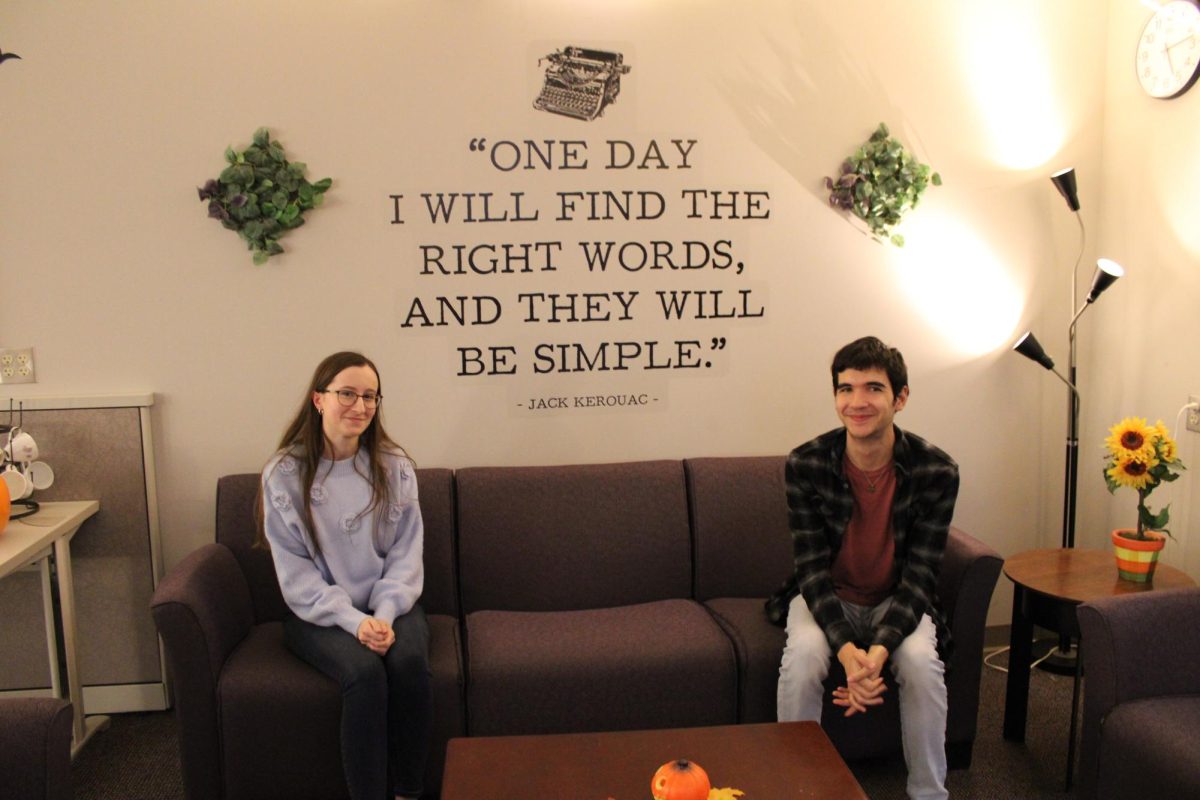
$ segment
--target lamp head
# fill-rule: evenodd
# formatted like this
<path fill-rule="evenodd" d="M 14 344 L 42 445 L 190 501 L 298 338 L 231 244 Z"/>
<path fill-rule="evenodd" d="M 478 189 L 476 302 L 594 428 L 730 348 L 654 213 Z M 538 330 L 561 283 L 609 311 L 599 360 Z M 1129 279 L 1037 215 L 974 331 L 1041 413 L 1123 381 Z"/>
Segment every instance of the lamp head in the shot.
<path fill-rule="evenodd" d="M 1036 362 L 1048 370 L 1053 370 L 1054 362 L 1046 353 L 1031 331 L 1027 331 L 1013 347 L 1014 351 Z"/>
<path fill-rule="evenodd" d="M 1093 303 L 1108 287 L 1125 274 L 1124 268 L 1116 262 L 1106 258 L 1097 259 L 1097 267 L 1094 274 L 1091 287 L 1086 299 L 1087 304 Z"/>
<path fill-rule="evenodd" d="M 1078 212 L 1080 207 L 1077 191 L 1075 172 L 1073 168 L 1067 168 L 1055 173 L 1051 176 L 1052 182 L 1066 201 L 1071 211 Z"/>

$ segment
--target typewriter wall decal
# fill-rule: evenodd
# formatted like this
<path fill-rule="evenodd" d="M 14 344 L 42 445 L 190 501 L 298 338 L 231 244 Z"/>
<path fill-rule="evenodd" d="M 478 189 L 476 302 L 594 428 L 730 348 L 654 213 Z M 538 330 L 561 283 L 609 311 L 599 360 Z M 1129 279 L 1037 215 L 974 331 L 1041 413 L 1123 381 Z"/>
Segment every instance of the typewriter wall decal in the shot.
<path fill-rule="evenodd" d="M 623 63 L 624 54 L 569 46 L 539 59 L 538 66 L 548 60 L 541 92 L 532 105 L 537 109 L 590 121 L 601 115 L 608 104 L 614 102 L 620 90 L 620 76 L 629 73 L 631 68 Z"/>

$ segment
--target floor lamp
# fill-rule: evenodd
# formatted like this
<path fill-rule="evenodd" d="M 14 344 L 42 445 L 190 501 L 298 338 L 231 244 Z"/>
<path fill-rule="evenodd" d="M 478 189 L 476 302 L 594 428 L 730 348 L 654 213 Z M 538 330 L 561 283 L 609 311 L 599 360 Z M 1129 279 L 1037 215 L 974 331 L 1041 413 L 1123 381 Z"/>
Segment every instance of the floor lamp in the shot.
<path fill-rule="evenodd" d="M 1076 309 L 1077 297 L 1078 267 L 1084 250 L 1086 236 L 1079 210 L 1074 169 L 1067 169 L 1051 175 L 1051 180 L 1062 195 L 1079 222 L 1081 234 L 1080 253 L 1071 272 L 1071 307 L 1073 314 L 1068 330 L 1069 348 L 1068 373 L 1065 377 L 1054 369 L 1054 362 L 1046 353 L 1031 331 L 1027 331 L 1014 346 L 1015 351 L 1039 364 L 1056 375 L 1069 388 L 1065 464 L 1063 522 L 1061 544 L 1062 548 L 1073 548 L 1075 544 L 1075 532 L 1079 443 L 1078 434 L 1080 403 L 1076 358 L 1077 321 L 1086 310 L 1108 288 L 1124 274 L 1124 269 L 1115 262 L 1104 258 L 1098 259 L 1089 291 L 1083 304 Z M 1059 663 L 1054 671 L 1074 673 L 1069 637 L 1060 639 Z"/>
<path fill-rule="evenodd" d="M 1077 323 L 1081 316 L 1099 296 L 1124 274 L 1124 269 L 1114 261 L 1104 258 L 1097 260 L 1090 289 L 1083 303 L 1076 310 L 1077 296 L 1078 269 L 1085 243 L 1085 231 L 1080 217 L 1074 169 L 1067 169 L 1054 174 L 1051 179 L 1079 221 L 1081 236 L 1080 254 L 1071 272 L 1071 307 L 1073 314 L 1068 331 L 1068 372 L 1066 377 L 1054 370 L 1054 362 L 1046 353 L 1031 331 L 1026 331 L 1013 348 L 1017 352 L 1034 361 L 1055 374 L 1069 388 L 1065 467 L 1062 548 L 1072 548 L 1075 542 L 1075 520 L 1078 466 L 1078 432 L 1080 397 L 1077 387 L 1078 383 L 1076 355 Z"/>

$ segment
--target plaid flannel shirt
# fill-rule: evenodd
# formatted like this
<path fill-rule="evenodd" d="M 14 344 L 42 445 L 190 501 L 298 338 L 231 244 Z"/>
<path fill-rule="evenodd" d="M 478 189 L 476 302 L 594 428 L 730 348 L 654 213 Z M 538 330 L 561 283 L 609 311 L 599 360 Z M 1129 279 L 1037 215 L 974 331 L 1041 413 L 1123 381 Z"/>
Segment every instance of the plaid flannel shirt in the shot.
<path fill-rule="evenodd" d="M 862 646 L 881 644 L 891 653 L 914 631 L 922 615 L 928 612 L 937 625 L 939 644 L 948 651 L 949 632 L 936 605 L 935 589 L 959 486 L 958 466 L 946 453 L 917 436 L 895 427 L 894 459 L 897 483 L 892 512 L 892 524 L 899 575 L 892 594 L 892 603 L 870 641 L 858 643 Z M 846 440 L 845 428 L 834 429 L 792 451 L 787 460 L 786 476 L 789 525 L 793 539 L 795 573 L 766 603 L 769 620 L 784 626 L 789 605 L 796 594 L 802 594 L 813 616 L 824 631 L 834 652 L 856 638 L 834 591 L 831 570 L 855 505 L 852 489 L 843 469 Z"/>

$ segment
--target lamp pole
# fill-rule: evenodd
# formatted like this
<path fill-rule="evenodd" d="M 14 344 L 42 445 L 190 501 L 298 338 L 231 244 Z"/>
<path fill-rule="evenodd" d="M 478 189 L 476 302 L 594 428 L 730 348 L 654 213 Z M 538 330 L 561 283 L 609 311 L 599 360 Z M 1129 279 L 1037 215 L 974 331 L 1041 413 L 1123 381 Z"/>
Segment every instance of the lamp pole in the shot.
<path fill-rule="evenodd" d="M 1076 502 L 1078 487 L 1078 452 L 1079 448 L 1078 433 L 1080 402 L 1078 391 L 1077 364 L 1077 347 L 1076 324 L 1087 303 L 1072 318 L 1068 333 L 1069 343 L 1067 384 L 1072 390 L 1068 397 L 1068 420 L 1066 438 L 1062 548 L 1073 548 L 1075 543 Z M 1085 245 L 1086 233 L 1077 207 L 1074 212 L 1080 228 L 1080 251 L 1071 273 L 1071 309 L 1076 308 L 1078 289 L 1078 269 Z"/>
<path fill-rule="evenodd" d="M 1074 548 L 1078 460 L 1078 423 L 1080 402 L 1077 388 L 1076 322 L 1082 312 L 1082 307 L 1072 318 L 1068 333 L 1069 344 L 1067 384 L 1072 390 L 1068 397 L 1068 415 L 1065 460 L 1062 548 Z M 1080 229 L 1080 247 L 1076 261 L 1070 273 L 1070 308 L 1075 309 L 1077 304 L 1078 282 L 1078 271 L 1086 243 L 1086 233 L 1080 211 L 1076 177 L 1074 168 L 1065 168 L 1053 174 L 1051 180 L 1076 218 Z M 1089 304 L 1095 298 L 1089 297 Z"/>
<path fill-rule="evenodd" d="M 1075 548 L 1076 505 L 1078 485 L 1078 463 L 1079 447 L 1078 432 L 1080 403 L 1077 387 L 1076 344 L 1075 322 L 1078 318 L 1078 313 L 1070 325 L 1069 358 L 1067 383 L 1071 390 L 1068 396 L 1068 422 L 1066 439 L 1064 505 L 1062 540 L 1062 548 Z"/>
<path fill-rule="evenodd" d="M 1075 544 L 1075 533 L 1079 445 L 1078 434 L 1080 399 L 1077 389 L 1078 384 L 1076 358 L 1076 328 L 1078 320 L 1091 304 L 1111 285 L 1124 274 L 1124 268 L 1110 259 L 1102 258 L 1097 260 L 1096 267 L 1089 293 L 1072 318 L 1069 328 L 1069 359 L 1067 384 L 1072 389 L 1068 399 L 1068 424 L 1066 454 L 1063 542 L 1063 548 L 1073 548 Z M 1076 302 L 1078 262 L 1072 273 L 1072 308 Z"/>

